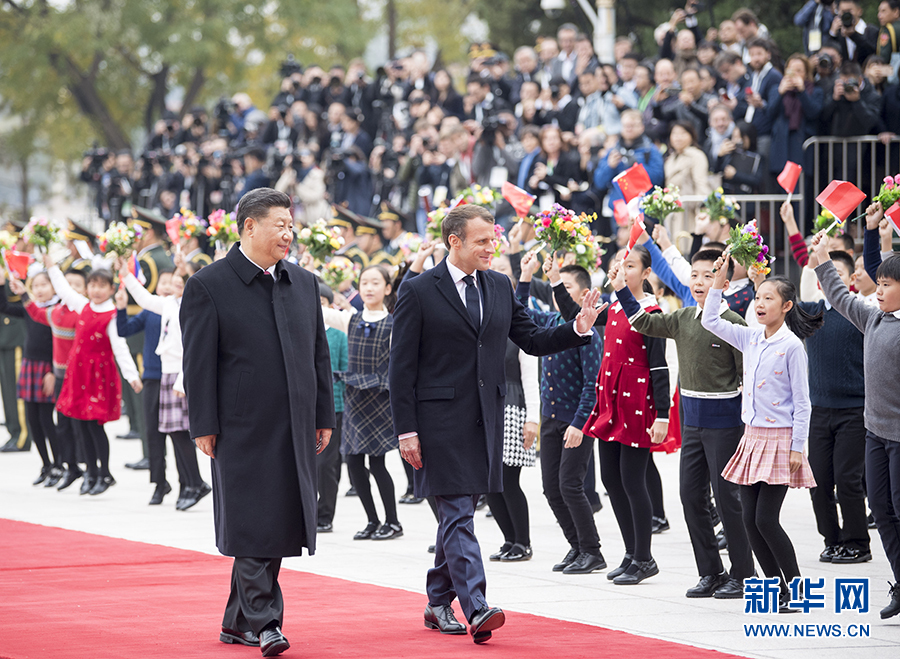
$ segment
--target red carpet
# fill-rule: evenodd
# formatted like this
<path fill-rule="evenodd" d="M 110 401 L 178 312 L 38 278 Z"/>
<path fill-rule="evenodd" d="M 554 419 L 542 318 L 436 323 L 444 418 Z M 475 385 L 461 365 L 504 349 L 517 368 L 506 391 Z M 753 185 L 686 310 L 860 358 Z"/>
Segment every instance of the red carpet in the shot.
<path fill-rule="evenodd" d="M 182 657 L 260 658 L 259 649 L 218 643 L 218 629 L 230 582 L 231 560 L 223 557 L 0 519 L 0 659 L 93 659 L 109 657 L 147 659 Z M 562 658 L 644 656 L 678 659 L 721 659 L 733 656 L 592 626 L 517 613 L 509 614 L 504 628 L 486 646 L 474 646 L 470 636 L 446 636 L 423 628 L 421 613 L 426 600 L 419 594 L 282 569 L 280 580 L 286 603 L 285 633 L 293 645 L 283 657 L 418 657 L 436 659 L 476 656 L 504 659 L 555 655 Z"/>

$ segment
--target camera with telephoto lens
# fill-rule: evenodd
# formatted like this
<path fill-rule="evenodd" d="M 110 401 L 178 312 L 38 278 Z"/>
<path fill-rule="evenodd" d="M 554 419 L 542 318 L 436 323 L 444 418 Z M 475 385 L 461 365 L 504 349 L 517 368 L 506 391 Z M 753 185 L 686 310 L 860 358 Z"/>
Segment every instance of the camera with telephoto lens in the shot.
<path fill-rule="evenodd" d="M 817 65 L 819 69 L 830 71 L 834 69 L 834 61 L 832 57 L 827 53 L 822 53 L 818 55 Z"/>
<path fill-rule="evenodd" d="M 302 73 L 302 66 L 295 58 L 293 54 L 288 54 L 287 58 L 280 64 L 279 73 L 282 79 L 283 78 L 289 77 L 295 73 Z"/>
<path fill-rule="evenodd" d="M 859 79 L 854 77 L 855 78 L 848 78 L 844 83 L 844 92 L 856 92 L 859 90 L 859 86 L 860 82 Z"/>
<path fill-rule="evenodd" d="M 854 21 L 854 17 L 852 12 L 848 11 L 844 11 L 840 16 L 841 23 L 844 28 L 852 28 Z"/>

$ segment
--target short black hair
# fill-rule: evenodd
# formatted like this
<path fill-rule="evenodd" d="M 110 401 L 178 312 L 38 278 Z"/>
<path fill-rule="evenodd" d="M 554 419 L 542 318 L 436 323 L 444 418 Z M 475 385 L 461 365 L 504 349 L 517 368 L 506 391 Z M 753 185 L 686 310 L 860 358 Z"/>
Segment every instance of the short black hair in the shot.
<path fill-rule="evenodd" d="M 894 255 L 883 261 L 877 270 L 876 277 L 878 279 L 882 278 L 891 279 L 900 283 L 900 255 Z"/>
<path fill-rule="evenodd" d="M 79 270 L 73 267 L 71 267 L 63 274 L 67 275 L 72 274 L 80 276 L 84 281 L 86 285 L 87 282 L 87 273 L 82 270 Z"/>
<path fill-rule="evenodd" d="M 453 208 L 444 219 L 441 226 L 442 236 L 442 240 L 447 249 L 450 249 L 449 238 L 452 235 L 457 235 L 463 243 L 466 238 L 467 225 L 470 219 L 480 219 L 491 224 L 495 223 L 493 215 L 485 208 L 472 204 L 466 204 Z"/>
<path fill-rule="evenodd" d="M 111 287 L 115 286 L 114 278 L 110 270 L 106 269 L 95 269 L 87 277 L 87 284 L 96 281 L 106 284 Z"/>
<path fill-rule="evenodd" d="M 573 264 L 564 266 L 559 270 L 560 274 L 568 273 L 572 275 L 580 289 L 591 289 L 591 276 L 587 269 L 579 265 Z"/>
<path fill-rule="evenodd" d="M 839 236 L 835 236 L 840 239 L 843 244 L 844 248 L 847 252 L 854 251 L 855 253 L 855 241 L 853 237 L 846 233 L 837 235 Z"/>
<path fill-rule="evenodd" d="M 248 148 L 245 152 L 245 156 L 250 156 L 261 162 L 265 163 L 267 159 L 267 155 L 265 149 L 259 146 L 255 146 Z"/>
<path fill-rule="evenodd" d="M 829 252 L 830 259 L 834 262 L 839 262 L 843 264 L 847 267 L 848 273 L 852 274 L 855 270 L 855 264 L 853 258 L 845 251 L 833 251 Z"/>
<path fill-rule="evenodd" d="M 620 61 L 625 59 L 632 60 L 636 62 L 640 63 L 641 58 L 637 53 L 630 52 L 623 55 L 620 59 Z M 896 1 L 900 2 L 900 0 Z"/>
<path fill-rule="evenodd" d="M 701 261 L 715 263 L 722 254 L 723 250 L 719 249 L 706 247 L 695 253 L 691 260 L 691 264 Z M 727 278 L 731 280 L 734 274 L 734 261 L 729 259 Z"/>
<path fill-rule="evenodd" d="M 848 61 L 842 63 L 839 73 L 844 76 L 851 77 L 860 77 L 862 74 L 862 69 L 857 62 Z"/>
<path fill-rule="evenodd" d="M 291 198 L 286 194 L 270 188 L 257 188 L 244 195 L 238 203 L 236 221 L 239 234 L 243 234 L 244 224 L 248 217 L 265 217 L 271 208 L 283 208 L 290 209 L 292 205 Z"/>
<path fill-rule="evenodd" d="M 747 45 L 747 49 L 756 48 L 761 48 L 765 50 L 770 54 L 773 52 L 773 45 L 771 41 L 765 38 L 758 37 L 751 40 Z"/>

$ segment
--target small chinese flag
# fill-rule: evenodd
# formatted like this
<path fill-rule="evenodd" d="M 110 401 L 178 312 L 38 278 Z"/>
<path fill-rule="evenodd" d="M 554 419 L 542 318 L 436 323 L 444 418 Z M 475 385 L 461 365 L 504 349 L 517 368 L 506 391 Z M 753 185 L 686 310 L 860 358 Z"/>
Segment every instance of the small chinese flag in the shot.
<path fill-rule="evenodd" d="M 866 194 L 853 184 L 846 181 L 833 180 L 817 197 L 816 201 L 826 209 L 832 213 L 839 222 L 843 223 L 860 203 L 866 198 Z"/>
<path fill-rule="evenodd" d="M 895 202 L 892 206 L 885 211 L 884 215 L 896 232 L 900 235 L 900 202 Z"/>
<path fill-rule="evenodd" d="M 614 178 L 613 182 L 617 184 L 623 196 L 626 203 L 652 189 L 653 186 L 648 173 L 642 164 L 637 163 Z"/>
<path fill-rule="evenodd" d="M 634 222 L 631 228 L 628 244 L 626 248 L 625 255 L 626 257 L 636 245 L 642 234 L 646 229 L 643 219 L 643 215 L 640 215 Z"/>
<path fill-rule="evenodd" d="M 503 198 L 511 204 L 516 213 L 517 217 L 522 218 L 527 216 L 530 209 L 536 198 L 535 196 L 528 193 L 510 182 L 506 181 L 501 185 L 501 193 Z"/>
<path fill-rule="evenodd" d="M 178 245 L 180 239 L 179 232 L 181 224 L 181 218 L 174 218 L 166 221 L 166 232 L 173 244 L 174 245 Z"/>
<path fill-rule="evenodd" d="M 27 270 L 33 258 L 30 254 L 22 252 L 8 250 L 4 252 L 4 256 L 9 272 L 17 278 L 21 280 L 27 279 Z"/>
<path fill-rule="evenodd" d="M 630 218 L 630 214 L 626 202 L 620 199 L 616 199 L 613 203 L 613 212 L 615 220 L 618 226 L 622 226 L 623 227 L 628 225 Z"/>
<path fill-rule="evenodd" d="M 783 171 L 777 176 L 777 181 L 788 194 L 794 193 L 800 174 L 802 173 L 802 167 L 794 162 L 788 161 L 785 165 Z"/>

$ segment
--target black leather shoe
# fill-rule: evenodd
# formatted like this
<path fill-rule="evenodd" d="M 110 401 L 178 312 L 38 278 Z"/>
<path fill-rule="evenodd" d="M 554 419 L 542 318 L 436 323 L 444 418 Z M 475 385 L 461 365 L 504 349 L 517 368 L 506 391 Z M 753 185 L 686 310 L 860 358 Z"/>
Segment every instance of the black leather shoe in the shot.
<path fill-rule="evenodd" d="M 555 564 L 552 569 L 552 571 L 557 572 L 561 572 L 567 567 L 575 561 L 578 556 L 580 552 L 575 548 L 571 548 L 565 556 L 560 563 Z"/>
<path fill-rule="evenodd" d="M 563 570 L 563 574 L 589 574 L 597 570 L 605 569 L 608 565 L 601 554 L 593 554 L 585 552 L 581 552 L 575 560 Z"/>
<path fill-rule="evenodd" d="M 228 644 L 239 644 L 254 647 L 259 647 L 260 643 L 259 638 L 251 631 L 241 632 L 222 627 L 219 639 L 219 641 Z"/>
<path fill-rule="evenodd" d="M 379 522 L 371 522 L 361 531 L 356 533 L 353 538 L 355 540 L 367 540 L 372 539 L 373 536 L 379 528 Z"/>
<path fill-rule="evenodd" d="M 168 482 L 167 482 L 157 484 L 157 485 L 148 505 L 160 505 L 167 494 L 171 492 L 172 488 Z"/>
<path fill-rule="evenodd" d="M 66 469 L 64 472 L 60 482 L 57 488 L 59 492 L 66 489 L 70 486 L 79 478 L 83 476 L 83 472 L 79 469 Z"/>
<path fill-rule="evenodd" d="M 620 575 L 624 573 L 631 564 L 633 560 L 632 556 L 626 553 L 622 562 L 619 566 L 608 572 L 606 576 L 608 580 L 613 580 Z"/>
<path fill-rule="evenodd" d="M 116 484 L 115 479 L 111 476 L 99 477 L 89 492 L 90 495 L 98 495 L 103 493 L 110 487 Z"/>
<path fill-rule="evenodd" d="M 428 550 L 427 548 L 427 553 L 434 554 L 436 553 L 436 546 L 434 545 L 429 545 Z"/>
<path fill-rule="evenodd" d="M 403 536 L 403 527 L 398 523 L 385 523 L 373 534 L 372 539 L 375 540 L 388 540 L 397 538 Z"/>
<path fill-rule="evenodd" d="M 150 470 L 150 464 L 148 458 L 143 458 L 137 462 L 131 463 L 126 463 L 124 466 L 129 469 L 136 470 Z"/>
<path fill-rule="evenodd" d="M 480 644 L 485 642 L 491 638 L 491 632 L 502 627 L 505 622 L 505 614 L 501 609 L 484 606 L 473 614 L 470 624 L 470 631 L 476 644 Z"/>
<path fill-rule="evenodd" d="M 670 525 L 667 518 L 652 517 L 652 534 L 657 534 L 661 533 L 670 529 Z"/>
<path fill-rule="evenodd" d="M 485 495 L 480 495 L 475 508 L 476 510 L 480 510 L 484 508 L 487 504 L 487 500 Z"/>
<path fill-rule="evenodd" d="M 88 494 L 96 483 L 96 478 L 85 474 L 82 485 L 80 489 L 80 495 Z"/>
<path fill-rule="evenodd" d="M 333 532 L 333 525 L 330 523 L 325 523 L 323 524 L 317 524 L 317 533 L 329 533 Z"/>
<path fill-rule="evenodd" d="M 489 556 L 489 561 L 500 561 L 504 555 L 512 549 L 513 543 L 505 542 L 501 547 L 499 551 Z"/>
<path fill-rule="evenodd" d="M 122 435 L 117 435 L 116 438 L 126 440 L 141 439 L 140 435 L 136 430 L 132 430 Z"/>
<path fill-rule="evenodd" d="M 39 476 L 33 482 L 34 487 L 43 483 L 50 477 L 51 467 L 42 467 Z"/>
<path fill-rule="evenodd" d="M 451 606 L 447 605 L 435 605 L 433 606 L 429 604 L 426 608 L 424 614 L 424 623 L 426 628 L 434 630 L 437 629 L 443 634 L 461 635 L 466 633 L 466 627 L 456 619 Z"/>
<path fill-rule="evenodd" d="M 354 497 L 358 496 L 355 487 L 351 486 L 345 494 L 346 497 Z"/>
<path fill-rule="evenodd" d="M 840 545 L 829 545 L 824 548 L 819 557 L 819 561 L 825 563 L 831 563 L 835 557 L 840 553 L 841 549 Z"/>
<path fill-rule="evenodd" d="M 259 638 L 259 642 L 262 656 L 267 657 L 278 655 L 290 648 L 290 644 L 278 626 L 262 630 Z"/>
<path fill-rule="evenodd" d="M 728 581 L 729 576 L 726 570 L 721 573 L 713 575 L 708 575 L 701 577 L 696 587 L 688 589 L 686 592 L 686 598 L 708 598 L 713 597 L 716 591 Z"/>
<path fill-rule="evenodd" d="M 59 467 L 52 467 L 49 475 L 45 483 L 44 482 L 44 487 L 54 487 L 58 484 L 61 479 L 63 474 L 63 470 Z"/>
<path fill-rule="evenodd" d="M 832 558 L 832 563 L 837 564 L 863 563 L 872 560 L 872 555 L 870 549 L 851 548 L 846 546 L 841 548 L 840 552 Z"/>
<path fill-rule="evenodd" d="M 867 527 L 870 529 L 876 529 L 877 525 L 875 521 L 874 516 L 871 512 L 867 516 Z M 4 450 L 5 449 L 0 449 L 0 450 Z"/>
<path fill-rule="evenodd" d="M 889 592 L 892 598 L 888 606 L 880 611 L 880 615 L 881 619 L 886 619 L 900 614 L 900 582 L 892 584 Z"/>
<path fill-rule="evenodd" d="M 659 573 L 658 565 L 652 557 L 649 561 L 632 561 L 632 565 L 635 569 L 628 568 L 624 573 L 613 579 L 613 583 L 617 585 L 634 585 L 638 584 L 647 578 L 651 577 Z"/>
<path fill-rule="evenodd" d="M 801 609 L 796 607 L 791 607 L 788 605 L 792 602 L 789 592 L 782 592 L 779 597 L 779 601 L 778 614 L 798 613 Z M 802 594 L 800 599 L 802 601 Z"/>
<path fill-rule="evenodd" d="M 724 528 L 721 528 L 716 534 L 716 538 L 719 551 L 723 551 L 727 549 L 727 540 L 725 535 Z"/>
<path fill-rule="evenodd" d="M 179 504 L 176 505 L 176 509 L 182 511 L 187 510 L 197 504 L 200 500 L 211 492 L 210 486 L 203 481 L 200 486 L 185 488 L 184 495 Z"/>
<path fill-rule="evenodd" d="M 18 440 L 12 437 L 7 443 L 0 447 L 0 452 L 28 452 L 31 446 L 26 443 L 26 445 L 20 448 L 18 445 Z"/>
<path fill-rule="evenodd" d="M 729 577 L 725 584 L 719 587 L 714 594 L 714 599 L 739 599 L 744 597 L 744 590 L 742 582 L 734 578 Z"/>
<path fill-rule="evenodd" d="M 526 561 L 531 559 L 533 555 L 531 547 L 516 543 L 512 547 L 508 552 L 501 557 L 501 562 L 507 562 Z"/>

